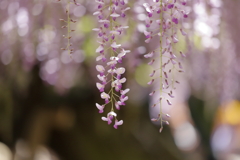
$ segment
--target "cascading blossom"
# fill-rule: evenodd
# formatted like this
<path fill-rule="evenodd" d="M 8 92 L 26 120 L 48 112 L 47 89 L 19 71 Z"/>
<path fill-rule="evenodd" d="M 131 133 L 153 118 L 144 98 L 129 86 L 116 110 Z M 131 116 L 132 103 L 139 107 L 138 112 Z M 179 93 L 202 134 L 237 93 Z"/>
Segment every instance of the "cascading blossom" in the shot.
<path fill-rule="evenodd" d="M 65 50 L 68 51 L 69 54 L 71 54 L 75 51 L 74 50 L 72 47 L 72 43 L 70 41 L 71 37 L 72 39 L 71 33 L 75 31 L 75 30 L 70 28 L 70 24 L 72 23 L 76 23 L 77 21 L 72 19 L 70 16 L 70 4 L 75 4 L 76 6 L 80 6 L 80 4 L 76 2 L 76 0 L 71 1 L 69 0 L 67 1 L 66 12 L 65 10 L 67 17 L 66 21 L 65 19 L 59 19 L 60 21 L 65 22 L 65 25 L 64 25 L 60 28 L 67 29 L 67 35 L 63 35 L 63 37 L 67 39 L 67 46 L 65 48 L 61 48 L 61 50 Z M 61 2 L 61 0 L 58 0 L 58 2 Z"/>
<path fill-rule="evenodd" d="M 183 37 L 187 35 L 181 26 L 183 19 L 188 17 L 188 12 L 187 14 L 186 9 L 187 0 L 153 0 L 148 3 L 144 3 L 143 5 L 147 12 L 146 21 L 145 19 L 147 29 L 144 33 L 146 37 L 145 43 L 149 43 L 154 36 L 159 37 L 159 47 L 155 50 L 148 53 L 143 56 L 146 58 L 152 58 L 148 64 L 155 67 L 154 63 L 156 58 L 159 58 L 159 65 L 149 75 L 152 79 L 147 83 L 150 85 L 157 81 L 159 82 L 159 89 L 153 91 L 148 95 L 153 96 L 157 94 L 155 93 L 159 91 L 160 98 L 158 96 L 158 102 L 153 103 L 153 107 L 159 105 L 160 111 L 157 118 L 152 118 L 152 121 L 160 121 L 161 127 L 159 131 L 161 132 L 163 128 L 163 121 L 167 124 L 170 123 L 163 118 L 164 114 L 162 111 L 162 102 L 165 101 L 168 105 L 172 105 L 170 98 L 174 98 L 173 91 L 176 87 L 175 88 L 176 83 L 180 83 L 174 78 L 174 72 L 183 72 L 183 68 L 180 61 L 180 57 L 186 57 L 181 51 L 176 51 L 175 44 L 178 43 L 178 34 L 179 30 Z M 167 114 L 165 114 L 166 117 L 171 117 Z"/>
<path fill-rule="evenodd" d="M 125 67 L 119 67 L 119 63 L 121 63 L 126 54 L 130 52 L 129 50 L 125 50 L 122 46 L 117 40 L 118 37 L 123 34 L 124 30 L 129 27 L 122 25 L 122 21 L 126 18 L 125 12 L 131 8 L 126 6 L 126 0 L 95 0 L 98 10 L 92 14 L 97 16 L 99 24 L 99 28 L 92 29 L 98 33 L 98 39 L 99 47 L 95 50 L 99 55 L 97 56 L 96 61 L 102 61 L 102 65 L 97 65 L 96 68 L 99 74 L 97 76 L 100 81 L 96 83 L 97 89 L 101 92 L 100 97 L 106 102 L 101 105 L 96 103 L 99 113 L 103 113 L 107 104 L 111 104 L 111 108 L 106 117 L 102 117 L 102 121 L 107 121 L 110 125 L 115 118 L 115 122 L 113 126 L 117 130 L 118 126 L 123 124 L 123 120 L 118 120 L 117 117 L 116 110 L 120 110 L 120 107 L 125 105 L 125 101 L 128 101 L 128 96 L 126 96 L 130 89 L 123 89 L 122 86 L 126 81 L 126 78 L 121 76 L 125 73 Z M 108 90 L 109 86 L 111 88 Z"/>

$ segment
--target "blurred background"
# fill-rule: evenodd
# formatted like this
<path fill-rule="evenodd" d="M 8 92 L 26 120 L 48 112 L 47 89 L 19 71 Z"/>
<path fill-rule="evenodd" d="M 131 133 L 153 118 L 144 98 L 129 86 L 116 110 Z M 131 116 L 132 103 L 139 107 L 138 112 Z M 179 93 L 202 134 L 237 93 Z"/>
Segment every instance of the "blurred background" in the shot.
<path fill-rule="evenodd" d="M 164 110 L 171 115 L 169 126 L 164 126 L 163 132 L 159 133 L 159 125 L 151 122 L 151 118 L 158 113 L 150 107 L 151 101 L 148 95 L 151 89 L 147 87 L 149 69 L 142 55 L 152 50 L 154 44 L 145 44 L 144 29 L 145 11 L 142 6 L 143 0 L 128 1 L 131 9 L 128 13 L 128 22 L 130 27 L 123 38 L 122 45 L 127 49 L 131 50 L 123 64 L 127 69 L 125 87 L 131 88 L 127 105 L 122 108 L 118 115 L 125 123 L 116 130 L 101 120 L 101 115 L 95 106 L 95 102 L 102 102 L 95 84 L 97 80 L 95 66 L 95 49 L 97 48 L 96 35 L 91 29 L 97 26 L 96 17 L 91 15 L 96 9 L 96 4 L 94 0 L 78 0 L 80 6 L 70 5 L 70 15 L 78 22 L 70 26 L 76 30 L 72 39 L 73 46 L 75 50 L 71 59 L 66 51 L 59 49 L 66 46 L 66 41 L 62 36 L 67 31 L 61 28 L 63 24 L 59 19 L 66 19 L 65 9 L 66 1 L 58 2 L 51 0 L 0 0 L 0 140 L 0 160 L 157 160 L 240 160 L 240 19 L 240 0 L 187 0 L 189 18 L 182 24 L 188 33 L 188 38 L 181 37 L 177 47 L 188 55 L 184 62 L 185 73 L 178 76 L 180 83 L 176 91 L 176 96 L 171 107 L 165 106 Z"/>

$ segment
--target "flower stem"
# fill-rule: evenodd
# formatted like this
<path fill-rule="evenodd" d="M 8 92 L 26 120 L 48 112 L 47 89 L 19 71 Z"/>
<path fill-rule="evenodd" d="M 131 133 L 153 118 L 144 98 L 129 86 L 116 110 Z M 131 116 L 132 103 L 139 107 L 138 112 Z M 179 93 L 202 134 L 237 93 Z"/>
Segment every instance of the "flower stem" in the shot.
<path fill-rule="evenodd" d="M 160 17 L 161 22 L 160 31 L 161 36 L 160 37 L 160 69 L 161 67 L 160 72 L 160 78 L 161 76 L 160 81 L 160 97 L 162 97 L 162 89 L 163 91 L 162 84 L 162 71 L 163 73 L 162 66 L 163 62 L 162 61 L 162 55 L 163 51 L 162 42 L 163 38 L 162 40 L 163 34 L 163 7 L 162 3 L 163 4 L 162 0 L 161 0 L 160 7 L 161 12 Z M 162 103 L 161 101 L 163 100 L 160 100 L 160 105 L 159 103 L 160 107 L 160 111 L 159 114 L 160 116 L 159 115 L 161 127 L 162 127 Z"/>
<path fill-rule="evenodd" d="M 112 89 L 111 96 L 111 101 L 112 105 L 111 110 L 112 112 L 114 110 L 113 103 L 113 101 L 112 101 L 114 97 L 113 98 L 114 94 L 113 96 L 114 92 L 112 84 L 111 86 L 111 91 Z M 113 20 L 111 16 L 109 16 L 110 18 L 110 31 L 112 31 L 113 25 Z M 112 11 L 112 0 L 110 0 L 110 15 Z M 111 56 L 115 55 L 114 54 L 112 49 L 110 49 Z M 114 80 L 113 74 L 112 73 L 111 79 L 112 83 Z M 110 46 L 112 43 L 112 39 L 110 36 Z"/>
<path fill-rule="evenodd" d="M 68 30 L 67 37 L 68 41 L 67 48 L 69 55 L 71 53 L 70 50 L 70 12 L 69 14 L 70 8 L 70 0 L 68 0 L 67 7 L 67 18 L 68 28 L 67 26 Z"/>

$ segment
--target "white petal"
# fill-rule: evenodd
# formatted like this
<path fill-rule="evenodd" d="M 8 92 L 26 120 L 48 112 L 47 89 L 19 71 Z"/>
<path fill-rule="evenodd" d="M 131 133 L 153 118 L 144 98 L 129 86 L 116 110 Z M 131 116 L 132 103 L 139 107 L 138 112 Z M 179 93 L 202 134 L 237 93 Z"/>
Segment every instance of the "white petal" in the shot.
<path fill-rule="evenodd" d="M 114 13 L 109 16 L 113 17 L 119 17 L 120 15 L 116 13 Z"/>
<path fill-rule="evenodd" d="M 153 52 L 151 52 L 149 53 L 144 55 L 145 58 L 151 58 L 153 56 Z"/>
<path fill-rule="evenodd" d="M 116 85 L 116 81 L 113 81 L 111 84 L 112 87 L 115 87 Z"/>
<path fill-rule="evenodd" d="M 123 78 L 118 81 L 121 83 L 125 83 L 126 82 L 126 78 Z"/>
<path fill-rule="evenodd" d="M 100 52 L 104 50 L 104 48 L 101 44 L 96 50 L 96 52 Z"/>
<path fill-rule="evenodd" d="M 96 83 L 96 85 L 99 90 L 103 88 L 104 86 L 100 83 Z"/>
<path fill-rule="evenodd" d="M 105 68 L 101 65 L 97 65 L 96 68 L 97 71 L 103 73 L 105 70 Z"/>
<path fill-rule="evenodd" d="M 104 92 L 101 93 L 101 97 L 102 99 L 106 99 L 110 98 L 110 96 Z"/>
<path fill-rule="evenodd" d="M 104 57 L 101 55 L 97 57 L 96 56 L 96 61 L 98 61 L 102 59 Z"/>
<path fill-rule="evenodd" d="M 108 121 L 108 118 L 104 117 L 100 118 L 104 121 Z"/>
<path fill-rule="evenodd" d="M 145 36 L 149 35 L 151 33 L 145 30 L 144 33 Z"/>
<path fill-rule="evenodd" d="M 128 88 L 126 89 L 121 91 L 121 94 L 124 95 L 130 91 L 130 89 Z"/>
<path fill-rule="evenodd" d="M 131 51 L 129 50 L 125 50 L 126 53 L 129 53 Z"/>
<path fill-rule="evenodd" d="M 122 11 L 124 12 L 130 9 L 130 7 L 128 7 L 123 10 Z"/>
<path fill-rule="evenodd" d="M 101 44 L 105 44 L 101 41 L 97 41 L 97 43 Z"/>
<path fill-rule="evenodd" d="M 97 0 L 94 1 L 101 4 L 104 4 L 104 2 Z"/>
<path fill-rule="evenodd" d="M 97 76 L 100 81 L 105 81 L 105 76 L 101 76 L 98 74 Z"/>
<path fill-rule="evenodd" d="M 123 120 L 119 120 L 121 121 L 115 121 L 115 125 L 117 125 L 118 126 L 123 124 Z"/>
<path fill-rule="evenodd" d="M 97 15 L 100 14 L 100 11 L 97 11 L 93 13 L 93 15 Z"/>
<path fill-rule="evenodd" d="M 119 29 L 126 29 L 130 27 L 128 26 L 123 26 L 119 27 Z"/>
<path fill-rule="evenodd" d="M 173 42 L 176 43 L 178 42 L 178 40 L 174 35 L 173 40 Z"/>
<path fill-rule="evenodd" d="M 122 100 L 121 98 L 121 102 L 123 102 L 127 100 L 128 100 L 128 96 L 124 97 Z"/>
<path fill-rule="evenodd" d="M 124 52 L 122 52 L 118 54 L 118 58 L 121 58 L 127 54 Z"/>
<path fill-rule="evenodd" d="M 108 113 L 108 117 L 109 116 L 111 115 L 116 117 L 118 115 L 114 112 L 112 111 Z"/>
<path fill-rule="evenodd" d="M 110 21 L 108 20 L 99 20 L 100 23 L 110 23 Z"/>
<path fill-rule="evenodd" d="M 121 67 L 116 70 L 116 74 L 120 75 L 121 74 L 125 73 L 125 68 Z"/>
<path fill-rule="evenodd" d="M 92 30 L 95 31 L 99 31 L 101 29 L 97 28 L 93 28 Z"/>
<path fill-rule="evenodd" d="M 148 3 L 144 3 L 143 6 L 145 7 L 146 11 L 152 13 L 152 9 L 151 11 L 150 6 Z"/>
<path fill-rule="evenodd" d="M 116 31 L 110 31 L 110 33 L 116 35 L 120 35 L 120 32 Z"/>
<path fill-rule="evenodd" d="M 116 44 L 116 42 L 113 42 L 111 45 L 111 47 L 116 48 L 118 48 L 122 45 L 120 44 Z"/>
<path fill-rule="evenodd" d="M 111 73 L 115 73 L 115 69 L 110 69 L 109 68 L 108 73 L 113 74 Z"/>
<path fill-rule="evenodd" d="M 114 60 L 109 62 L 108 61 L 107 65 L 113 65 L 118 63 Z"/>
<path fill-rule="evenodd" d="M 113 60 L 111 61 L 115 60 L 115 58 L 113 55 L 111 58 L 110 56 L 110 60 Z"/>
<path fill-rule="evenodd" d="M 149 38 L 144 41 L 147 43 L 149 43 L 151 39 L 152 38 Z"/>
<path fill-rule="evenodd" d="M 98 104 L 97 102 L 96 104 L 96 106 L 99 110 L 103 110 L 104 107 L 103 106 Z"/>

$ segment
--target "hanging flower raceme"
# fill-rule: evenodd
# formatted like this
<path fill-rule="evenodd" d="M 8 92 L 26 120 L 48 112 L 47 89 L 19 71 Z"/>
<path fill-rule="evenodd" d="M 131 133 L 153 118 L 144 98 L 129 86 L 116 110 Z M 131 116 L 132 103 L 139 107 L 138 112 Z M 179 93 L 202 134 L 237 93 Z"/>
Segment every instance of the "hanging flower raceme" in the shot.
<path fill-rule="evenodd" d="M 96 102 L 96 106 L 100 113 L 104 113 L 105 109 L 108 112 L 106 117 L 102 117 L 102 120 L 108 122 L 108 124 L 112 124 L 113 118 L 115 122 L 113 126 L 117 130 L 118 126 L 123 124 L 123 120 L 118 120 L 116 110 L 120 110 L 120 107 L 125 105 L 125 101 L 128 101 L 128 96 L 126 96 L 130 89 L 122 89 L 123 85 L 126 81 L 126 78 L 122 76 L 125 72 L 125 68 L 118 65 L 123 62 L 122 61 L 126 54 L 130 52 L 129 50 L 125 50 L 122 46 L 117 40 L 123 34 L 124 30 L 128 28 L 128 26 L 124 26 L 122 25 L 126 18 L 125 12 L 131 8 L 126 6 L 126 2 L 123 0 L 95 0 L 98 6 L 98 10 L 92 14 L 98 17 L 99 27 L 92 30 L 98 32 L 98 41 L 99 45 L 96 51 L 98 55 L 96 59 L 99 63 L 102 63 L 102 65 L 97 65 L 96 68 L 99 74 L 97 76 L 99 80 L 96 85 L 100 93 L 101 91 L 100 97 L 106 102 L 101 105 Z M 109 110 L 105 107 L 109 104 L 110 108 Z"/>
<path fill-rule="evenodd" d="M 149 43 L 153 37 L 157 36 L 159 39 L 159 47 L 155 50 L 148 53 L 143 56 L 146 58 L 151 59 L 148 64 L 156 68 L 148 75 L 152 78 L 148 83 L 148 86 L 156 82 L 159 82 L 159 89 L 153 91 L 148 95 L 153 96 L 159 91 L 158 97 L 158 101 L 153 104 L 153 108 L 159 105 L 160 111 L 157 118 L 153 118 L 152 121 L 160 121 L 161 126 L 160 131 L 161 132 L 163 128 L 163 122 L 169 125 L 169 122 L 164 119 L 164 115 L 167 117 L 171 117 L 167 114 L 163 114 L 162 108 L 162 104 L 164 100 L 168 105 L 172 105 L 170 99 L 174 98 L 173 91 L 176 87 L 176 83 L 179 83 L 173 73 L 179 72 L 183 72 L 183 68 L 181 62 L 181 57 L 186 57 L 181 51 L 177 51 L 175 45 L 178 41 L 178 33 L 183 34 L 181 35 L 186 36 L 186 32 L 182 29 L 182 21 L 188 17 L 186 10 L 185 11 L 186 0 L 155 0 L 151 1 L 149 0 L 148 3 L 144 3 L 143 5 L 147 12 L 146 24 L 147 31 L 144 32 L 146 38 L 145 42 Z M 159 62 L 158 67 L 155 66 L 155 59 Z"/>
<path fill-rule="evenodd" d="M 65 50 L 68 51 L 69 54 L 71 54 L 75 51 L 74 50 L 72 47 L 72 43 L 70 41 L 71 37 L 72 39 L 71 33 L 75 31 L 74 29 L 71 29 L 70 24 L 72 23 L 76 23 L 77 21 L 72 19 L 70 15 L 70 5 L 73 4 L 77 6 L 80 6 L 80 4 L 75 1 L 77 0 L 69 1 L 71 0 L 67 0 L 67 4 L 65 12 L 67 16 L 67 17 L 66 21 L 65 19 L 58 19 L 61 21 L 65 23 L 61 28 L 63 29 L 67 29 L 67 34 L 62 36 L 64 37 L 63 38 L 67 39 L 67 44 L 65 48 L 61 48 L 61 50 Z M 61 0 L 58 0 L 58 2 L 61 2 Z"/>

